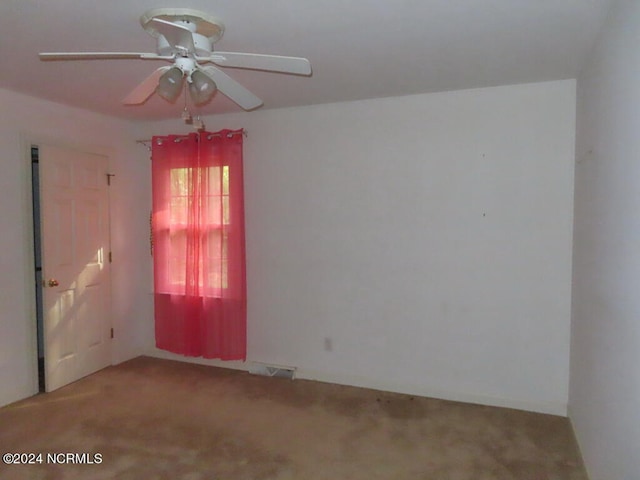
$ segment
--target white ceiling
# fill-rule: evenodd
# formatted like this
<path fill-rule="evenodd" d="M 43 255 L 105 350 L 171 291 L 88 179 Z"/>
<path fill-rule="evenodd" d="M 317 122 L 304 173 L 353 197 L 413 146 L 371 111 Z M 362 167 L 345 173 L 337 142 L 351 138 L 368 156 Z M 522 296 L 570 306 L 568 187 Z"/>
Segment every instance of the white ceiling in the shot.
<path fill-rule="evenodd" d="M 228 68 L 227 72 L 264 100 L 263 109 L 540 81 L 575 78 L 605 18 L 611 0 L 221 0 L 83 0 L 0 0 L 0 87 L 110 115 L 132 119 L 156 119 L 174 117 L 183 109 L 182 97 L 172 106 L 155 95 L 142 106 L 123 106 L 120 101 L 161 62 L 137 60 L 112 60 L 61 62 L 41 62 L 36 54 L 42 51 L 115 51 L 154 52 L 156 42 L 139 24 L 139 16 L 150 8 L 165 7 L 192 8 L 219 17 L 227 29 L 215 48 L 220 50 L 308 57 L 314 72 L 310 78 Z M 238 107 L 219 94 L 199 112 L 209 114 L 239 111 Z"/>

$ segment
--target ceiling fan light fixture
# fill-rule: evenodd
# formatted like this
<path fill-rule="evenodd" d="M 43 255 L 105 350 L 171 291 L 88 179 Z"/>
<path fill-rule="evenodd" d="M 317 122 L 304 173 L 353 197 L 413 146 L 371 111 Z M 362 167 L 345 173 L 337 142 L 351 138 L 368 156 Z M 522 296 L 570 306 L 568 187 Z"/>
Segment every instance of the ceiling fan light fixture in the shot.
<path fill-rule="evenodd" d="M 156 91 L 161 97 L 170 102 L 173 102 L 177 99 L 181 92 L 183 81 L 183 73 L 181 69 L 177 67 L 172 67 L 163 74 L 159 79 Z"/>
<path fill-rule="evenodd" d="M 199 70 L 195 70 L 190 76 L 189 89 L 192 100 L 196 105 L 200 105 L 209 101 L 217 90 L 217 87 L 214 81 L 206 74 Z"/>

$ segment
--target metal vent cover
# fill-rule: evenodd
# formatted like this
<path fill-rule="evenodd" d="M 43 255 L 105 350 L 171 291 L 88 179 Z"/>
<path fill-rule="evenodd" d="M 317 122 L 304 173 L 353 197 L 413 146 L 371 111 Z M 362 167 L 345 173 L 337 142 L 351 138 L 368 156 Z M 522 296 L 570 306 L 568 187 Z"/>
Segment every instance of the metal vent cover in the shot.
<path fill-rule="evenodd" d="M 296 367 L 291 367 L 265 364 L 261 363 L 253 363 L 248 370 L 250 374 L 272 377 L 283 378 L 292 380 L 295 379 L 295 375 Z"/>

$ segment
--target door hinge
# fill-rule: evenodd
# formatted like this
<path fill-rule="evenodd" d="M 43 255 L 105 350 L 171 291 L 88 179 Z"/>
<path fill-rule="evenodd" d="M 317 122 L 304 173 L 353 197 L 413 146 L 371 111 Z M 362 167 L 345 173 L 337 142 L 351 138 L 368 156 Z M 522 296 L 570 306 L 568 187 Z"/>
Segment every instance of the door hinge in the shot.
<path fill-rule="evenodd" d="M 110 338 L 113 339 L 114 337 L 114 330 L 112 327 L 110 330 Z"/>
<path fill-rule="evenodd" d="M 107 173 L 106 175 L 107 179 L 107 185 L 110 186 L 111 184 L 111 177 L 114 177 L 115 175 L 116 174 L 111 174 Z"/>
<path fill-rule="evenodd" d="M 112 253 L 113 252 L 109 251 L 108 256 L 109 263 L 112 263 L 113 260 L 111 259 L 113 258 Z"/>

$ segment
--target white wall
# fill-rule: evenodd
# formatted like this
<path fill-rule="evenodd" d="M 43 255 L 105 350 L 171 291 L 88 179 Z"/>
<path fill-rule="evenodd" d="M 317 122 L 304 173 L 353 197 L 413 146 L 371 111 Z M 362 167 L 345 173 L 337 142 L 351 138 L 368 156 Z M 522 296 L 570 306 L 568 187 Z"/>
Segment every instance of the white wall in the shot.
<path fill-rule="evenodd" d="M 640 409 L 640 292 L 640 119 L 640 2 L 628 0 L 616 3 L 588 64 L 578 80 L 577 152 L 575 206 L 574 282 L 571 361 L 570 413 L 591 479 L 640 479 Z"/>
<path fill-rule="evenodd" d="M 574 138 L 575 128 L 575 81 L 554 82 L 372 100 L 213 117 L 206 119 L 209 130 L 244 127 L 249 131 L 245 157 L 249 311 L 248 326 L 248 360 L 299 367 L 298 376 L 368 387 L 561 414 L 566 414 L 568 386 Z M 175 120 L 142 126 L 139 135 L 182 133 L 185 129 Z M 154 349 L 151 321 L 147 326 L 150 353 L 175 358 Z M 332 351 L 325 350 L 325 338 L 331 339 Z"/>
<path fill-rule="evenodd" d="M 37 385 L 32 233 L 31 217 L 30 164 L 27 152 L 29 141 L 53 142 L 110 154 L 111 170 L 117 175 L 112 191 L 112 216 L 113 246 L 117 261 L 112 268 L 114 323 L 118 335 L 114 343 L 113 358 L 115 363 L 139 354 L 142 350 L 142 335 L 138 329 L 140 317 L 148 317 L 152 311 L 136 303 L 133 299 L 148 291 L 148 260 L 132 267 L 126 266 L 124 261 L 134 261 L 138 258 L 148 259 L 148 206 L 149 186 L 142 181 L 148 173 L 148 163 L 137 158 L 137 146 L 132 140 L 128 123 L 100 116 L 6 91 L 0 89 L 0 108 L 3 113 L 0 117 L 0 219 L 2 226 L 0 237 L 0 406 L 25 397 L 37 392 Z M 138 208 L 139 202 L 145 202 L 145 209 Z"/>

